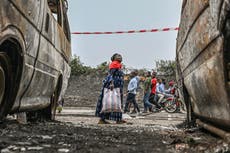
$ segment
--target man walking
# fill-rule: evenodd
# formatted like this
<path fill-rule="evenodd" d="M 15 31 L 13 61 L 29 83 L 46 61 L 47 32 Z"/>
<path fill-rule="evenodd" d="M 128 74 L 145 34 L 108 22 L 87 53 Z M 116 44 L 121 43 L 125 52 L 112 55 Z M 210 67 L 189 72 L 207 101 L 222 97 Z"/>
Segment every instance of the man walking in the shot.
<path fill-rule="evenodd" d="M 136 108 L 139 114 L 140 112 L 140 110 L 136 101 L 136 97 L 138 85 L 138 82 L 139 80 L 137 76 L 138 74 L 137 70 L 133 70 L 135 71 L 131 72 L 131 77 L 133 78 L 129 81 L 128 88 L 128 92 L 127 99 L 125 105 L 124 112 L 125 114 L 128 110 L 129 103 L 133 103 L 134 107 L 135 110 Z"/>
<path fill-rule="evenodd" d="M 153 109 L 153 105 L 149 102 L 149 98 L 151 91 L 151 72 L 148 71 L 146 74 L 146 78 L 144 82 L 144 90 L 143 88 L 144 92 L 143 102 L 144 104 L 144 109 L 143 113 L 146 113 L 149 107 L 149 109 L 152 113 Z"/>
<path fill-rule="evenodd" d="M 149 101 L 153 104 L 154 104 L 158 107 L 156 100 L 155 102 L 156 93 L 156 89 L 157 81 L 156 74 L 158 74 L 154 71 L 152 72 L 151 87 L 151 93 L 149 99 Z"/>

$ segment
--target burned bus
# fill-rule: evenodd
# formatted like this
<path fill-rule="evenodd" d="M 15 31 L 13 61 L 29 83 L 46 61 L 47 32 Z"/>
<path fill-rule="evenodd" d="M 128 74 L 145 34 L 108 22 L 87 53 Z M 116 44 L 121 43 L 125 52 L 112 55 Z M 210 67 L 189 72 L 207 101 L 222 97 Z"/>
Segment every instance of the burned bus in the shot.
<path fill-rule="evenodd" d="M 64 94 L 70 74 L 70 68 L 68 64 L 71 58 L 70 33 L 69 25 L 67 15 L 68 4 L 66 0 L 1 0 L 0 3 L 0 121 L 9 113 L 22 112 L 42 112 L 41 114 L 50 119 L 54 119 L 56 105 L 59 98 Z"/>
<path fill-rule="evenodd" d="M 195 119 L 213 127 L 218 127 L 229 130 L 230 128 L 230 0 L 184 0 L 183 2 L 180 25 L 177 40 L 177 46 L 176 53 L 178 82 L 187 107 L 187 118 L 190 123 Z"/>

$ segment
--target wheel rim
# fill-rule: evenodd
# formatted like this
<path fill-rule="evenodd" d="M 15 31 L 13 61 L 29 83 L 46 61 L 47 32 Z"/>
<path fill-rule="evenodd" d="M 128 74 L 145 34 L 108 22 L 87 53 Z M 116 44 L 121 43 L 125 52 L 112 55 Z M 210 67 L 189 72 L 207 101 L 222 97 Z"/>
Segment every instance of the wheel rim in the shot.
<path fill-rule="evenodd" d="M 1 104 L 2 103 L 5 91 L 5 73 L 2 67 L 1 66 L 0 64 L 0 106 Z"/>
<path fill-rule="evenodd" d="M 166 107 L 169 112 L 173 112 L 176 111 L 176 104 L 172 104 L 174 105 L 169 105 Z"/>

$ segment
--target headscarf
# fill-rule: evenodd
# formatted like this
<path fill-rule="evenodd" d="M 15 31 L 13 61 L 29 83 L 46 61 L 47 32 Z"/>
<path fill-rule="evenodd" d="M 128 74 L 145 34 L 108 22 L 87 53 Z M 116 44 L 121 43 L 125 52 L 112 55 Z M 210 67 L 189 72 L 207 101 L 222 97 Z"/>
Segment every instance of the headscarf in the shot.
<path fill-rule="evenodd" d="M 122 59 L 122 56 L 120 54 L 116 53 L 114 54 L 113 55 L 111 58 L 112 63 L 109 65 L 109 69 L 113 69 L 113 68 L 117 69 L 121 69 L 122 65 L 121 63 Z"/>
<path fill-rule="evenodd" d="M 121 69 L 122 68 L 122 64 L 118 61 L 114 60 L 115 61 L 111 61 L 113 62 L 109 65 L 109 69 L 114 69 L 112 68 L 117 69 Z"/>

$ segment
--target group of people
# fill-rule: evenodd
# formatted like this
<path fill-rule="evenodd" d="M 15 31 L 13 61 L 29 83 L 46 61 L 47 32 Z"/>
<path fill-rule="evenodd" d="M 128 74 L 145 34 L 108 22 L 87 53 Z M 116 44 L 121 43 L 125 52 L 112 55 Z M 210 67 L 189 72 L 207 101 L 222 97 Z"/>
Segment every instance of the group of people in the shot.
<path fill-rule="evenodd" d="M 154 70 L 151 75 L 151 72 L 147 72 L 146 77 L 144 84 L 144 96 L 143 100 L 144 104 L 144 112 L 147 112 L 148 108 L 150 112 L 158 111 L 162 106 L 163 99 L 169 97 L 174 96 L 175 92 L 174 83 L 174 81 L 170 81 L 169 83 L 169 87 L 166 91 L 165 87 L 165 83 L 166 85 L 165 79 L 161 78 L 156 78 L 156 74 L 157 74 Z"/>
<path fill-rule="evenodd" d="M 97 103 L 95 116 L 100 117 L 99 124 L 109 124 L 108 120 L 114 120 L 117 124 L 126 123 L 126 122 L 122 117 L 122 112 L 127 113 L 132 103 L 136 111 L 141 114 L 140 109 L 136 101 L 136 96 L 138 91 L 140 79 L 139 79 L 137 70 L 131 71 L 131 79 L 129 82 L 127 90 L 127 97 L 126 101 L 124 105 L 124 111 L 122 111 L 123 107 L 123 98 L 124 74 L 122 71 L 122 55 L 115 53 L 111 58 L 111 63 L 109 66 L 109 70 L 108 74 L 104 80 L 102 89 Z M 172 92 L 172 88 L 173 82 L 169 83 L 170 88 L 166 91 L 164 85 L 165 85 L 164 80 L 156 78 L 156 72 L 146 72 L 146 78 L 144 82 L 144 89 L 143 87 L 144 93 L 143 99 L 144 107 L 144 111 L 142 112 L 147 112 L 148 110 L 152 112 L 156 111 L 157 107 L 159 109 L 162 101 L 165 96 L 171 96 Z M 117 93 L 117 89 L 119 89 L 118 91 Z"/>

